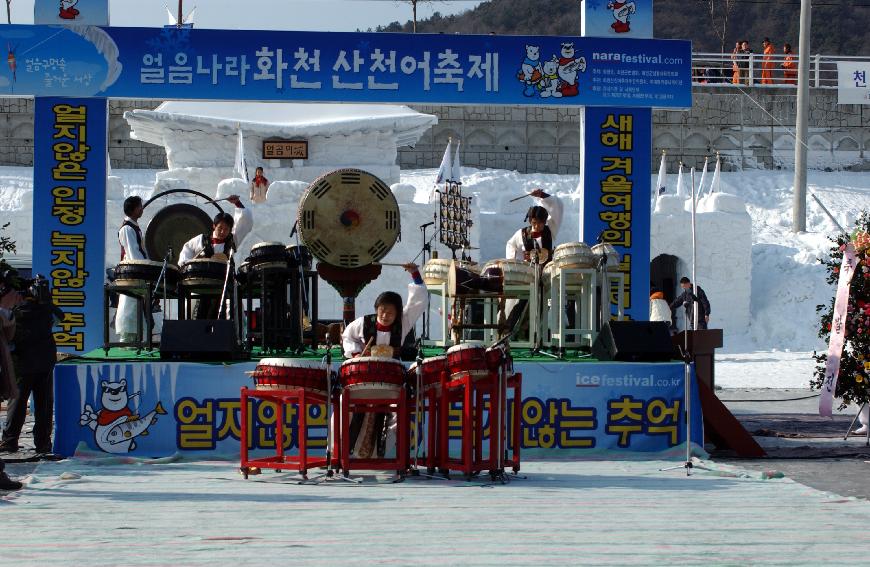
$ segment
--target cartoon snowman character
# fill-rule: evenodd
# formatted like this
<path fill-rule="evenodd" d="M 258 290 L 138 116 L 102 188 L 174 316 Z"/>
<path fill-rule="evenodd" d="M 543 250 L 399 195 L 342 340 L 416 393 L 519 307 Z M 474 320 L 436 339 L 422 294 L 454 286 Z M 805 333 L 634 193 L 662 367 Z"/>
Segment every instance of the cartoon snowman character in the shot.
<path fill-rule="evenodd" d="M 560 80 L 558 75 L 559 63 L 559 59 L 554 55 L 552 59 L 544 62 L 542 66 L 543 71 L 540 86 L 541 90 L 540 95 L 542 98 L 557 97 L 563 97 L 562 92 L 558 89 Z"/>
<path fill-rule="evenodd" d="M 157 415 L 167 414 L 159 401 L 155 409 L 142 418 L 135 414 L 128 406 L 130 399 L 138 396 L 139 392 L 127 395 L 127 381 L 123 379 L 119 382 L 113 382 L 101 381 L 101 402 L 102 408 L 96 413 L 89 404 L 85 405 L 84 410 L 80 418 L 80 424 L 93 430 L 96 444 L 102 450 L 109 453 L 126 453 L 136 449 L 135 438 L 148 434 L 148 428 L 157 422 Z"/>
<path fill-rule="evenodd" d="M 71 20 L 76 18 L 76 17 L 80 12 L 75 7 L 79 0 L 60 0 L 60 8 L 59 17 L 63 19 Z"/>
<path fill-rule="evenodd" d="M 584 57 L 576 57 L 575 47 L 573 42 L 561 43 L 558 73 L 561 83 L 559 89 L 562 96 L 567 97 L 578 96 L 579 92 L 578 81 L 578 74 L 586 71 L 586 61 Z"/>
<path fill-rule="evenodd" d="M 611 25 L 612 29 L 617 33 L 625 33 L 630 31 L 630 23 L 629 19 L 636 11 L 636 6 L 634 1 L 630 0 L 624 2 L 617 0 L 613 0 L 608 3 L 608 9 L 612 10 L 615 21 Z"/>
<path fill-rule="evenodd" d="M 538 84 L 541 80 L 542 76 L 542 69 L 540 61 L 540 46 L 525 45 L 526 56 L 521 65 L 521 69 L 517 76 L 520 82 L 526 84 L 523 94 L 528 97 L 535 96 L 538 92 Z"/>

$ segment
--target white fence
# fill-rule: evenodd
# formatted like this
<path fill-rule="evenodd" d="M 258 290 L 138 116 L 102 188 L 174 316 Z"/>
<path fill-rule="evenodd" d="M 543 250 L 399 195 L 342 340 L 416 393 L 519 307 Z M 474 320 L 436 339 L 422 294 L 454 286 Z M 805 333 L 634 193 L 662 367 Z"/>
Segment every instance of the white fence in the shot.
<path fill-rule="evenodd" d="M 693 53 L 692 68 L 692 79 L 694 85 L 773 87 L 796 87 L 798 56 L 795 52 L 791 57 L 792 68 L 782 66 L 787 62 L 787 56 L 780 53 L 766 56 L 762 54 L 737 55 L 717 53 Z M 870 61 L 870 56 L 831 56 L 818 54 L 810 56 L 810 87 L 836 89 L 838 81 L 837 61 Z M 735 65 L 739 71 L 739 80 L 735 81 Z"/>

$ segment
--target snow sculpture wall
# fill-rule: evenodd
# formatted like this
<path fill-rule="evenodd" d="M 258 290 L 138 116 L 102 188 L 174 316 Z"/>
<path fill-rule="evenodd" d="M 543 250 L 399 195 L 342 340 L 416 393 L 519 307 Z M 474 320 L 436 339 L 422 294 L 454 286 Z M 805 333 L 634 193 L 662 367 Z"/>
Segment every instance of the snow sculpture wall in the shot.
<path fill-rule="evenodd" d="M 711 327 L 724 329 L 727 344 L 728 336 L 741 334 L 747 330 L 750 322 L 752 251 L 752 223 L 743 200 L 736 196 L 723 193 L 715 193 L 700 199 L 696 216 L 697 254 L 696 280 L 706 293 L 711 304 Z M 678 256 L 678 278 L 684 276 L 691 277 L 692 250 L 691 245 L 691 214 L 683 208 L 686 200 L 674 195 L 661 195 L 658 200 L 652 219 L 651 244 L 651 259 L 663 254 Z M 683 309 L 677 310 L 680 329 L 684 328 Z"/>

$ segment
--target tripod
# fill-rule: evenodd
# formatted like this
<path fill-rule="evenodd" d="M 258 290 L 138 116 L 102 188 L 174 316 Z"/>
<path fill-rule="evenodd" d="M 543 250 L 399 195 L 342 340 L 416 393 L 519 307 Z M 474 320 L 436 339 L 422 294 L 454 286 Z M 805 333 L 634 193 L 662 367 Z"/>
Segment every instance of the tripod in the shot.
<path fill-rule="evenodd" d="M 858 412 L 851 422 L 844 436 L 844 441 L 847 440 L 850 433 L 856 422 L 859 418 L 864 409 L 868 407 L 868 403 L 864 402 L 860 407 Z M 867 427 L 866 436 L 866 446 L 870 447 L 870 425 L 864 425 Z"/>

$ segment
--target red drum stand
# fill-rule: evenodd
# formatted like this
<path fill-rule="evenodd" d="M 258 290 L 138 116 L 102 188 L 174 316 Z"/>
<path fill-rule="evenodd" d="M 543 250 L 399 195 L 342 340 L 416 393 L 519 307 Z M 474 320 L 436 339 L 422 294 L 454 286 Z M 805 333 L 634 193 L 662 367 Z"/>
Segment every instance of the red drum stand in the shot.
<path fill-rule="evenodd" d="M 439 445 L 437 454 L 440 467 L 461 472 L 469 478 L 487 469 L 494 479 L 502 475 L 505 468 L 510 466 L 514 472 L 520 471 L 521 417 L 521 374 L 506 376 L 500 371 L 477 372 L 473 371 L 454 372 L 445 385 L 439 408 Z M 450 407 L 459 403 L 462 412 L 460 426 L 461 450 L 459 458 L 449 457 L 449 419 Z M 508 389 L 513 389 L 514 401 L 511 415 L 506 419 Z M 513 447 L 511 454 L 507 456 L 506 426 L 511 428 Z M 484 438 L 489 433 L 488 454 L 484 456 L 486 445 Z M 483 415 L 488 410 L 488 424 Z"/>
<path fill-rule="evenodd" d="M 261 390 L 242 387 L 241 392 L 241 457 L 240 470 L 246 480 L 252 468 L 270 468 L 276 470 L 296 470 L 307 480 L 307 471 L 312 468 L 327 466 L 327 457 L 309 457 L 307 449 L 308 427 L 307 418 L 310 405 L 329 403 L 327 395 L 313 392 L 302 388 L 295 388 L 283 390 Z M 250 398 L 272 401 L 276 403 L 275 444 L 275 455 L 254 459 L 249 458 L 248 441 L 248 402 Z M 283 446 L 284 432 L 284 409 L 287 404 L 298 404 L 298 441 L 299 449 L 297 455 L 285 455 Z"/>

